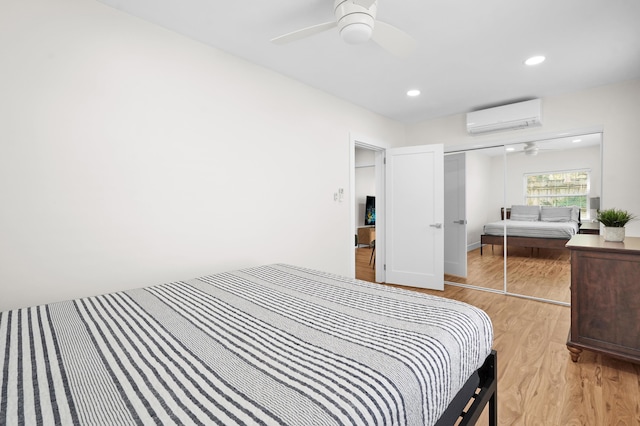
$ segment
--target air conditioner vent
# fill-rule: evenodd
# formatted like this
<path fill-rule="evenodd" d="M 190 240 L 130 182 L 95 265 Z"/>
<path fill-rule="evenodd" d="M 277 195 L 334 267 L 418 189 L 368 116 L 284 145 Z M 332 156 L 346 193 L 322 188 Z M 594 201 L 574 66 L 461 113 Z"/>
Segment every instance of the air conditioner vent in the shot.
<path fill-rule="evenodd" d="M 469 134 L 477 134 L 538 126 L 542 126 L 541 113 L 541 99 L 535 99 L 533 100 L 511 104 L 492 108 L 471 112 L 467 114 L 467 130 Z"/>

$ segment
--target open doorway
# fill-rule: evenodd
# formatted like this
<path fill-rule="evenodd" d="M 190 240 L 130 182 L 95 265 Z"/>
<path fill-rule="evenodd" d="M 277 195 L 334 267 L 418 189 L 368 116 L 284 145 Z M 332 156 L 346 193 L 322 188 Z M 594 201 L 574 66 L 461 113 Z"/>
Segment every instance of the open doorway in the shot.
<path fill-rule="evenodd" d="M 354 178 L 355 217 L 354 224 L 356 230 L 355 237 L 355 278 L 375 283 L 376 245 L 376 196 L 377 192 L 376 183 L 376 166 L 375 161 L 376 151 L 367 148 L 356 146 L 354 154 L 355 163 Z"/>
<path fill-rule="evenodd" d="M 352 137 L 351 142 L 350 216 L 351 244 L 350 268 L 355 278 L 356 261 L 354 248 L 358 246 L 353 242 L 357 234 L 355 184 L 355 148 L 359 147 L 375 151 L 375 254 L 371 246 L 371 266 L 375 268 L 375 282 L 396 284 L 424 288 L 443 289 L 444 239 L 443 225 L 444 215 L 444 164 L 443 148 L 441 144 L 401 147 L 385 147 L 363 143 Z"/>
<path fill-rule="evenodd" d="M 351 275 L 356 278 L 372 282 L 385 282 L 384 259 L 384 167 L 383 167 L 385 148 L 382 144 L 366 140 L 365 138 L 352 136 L 350 147 L 351 152 L 350 209 L 350 231 L 352 244 L 350 250 L 350 263 Z M 367 196 L 374 206 L 375 210 L 367 212 Z"/>

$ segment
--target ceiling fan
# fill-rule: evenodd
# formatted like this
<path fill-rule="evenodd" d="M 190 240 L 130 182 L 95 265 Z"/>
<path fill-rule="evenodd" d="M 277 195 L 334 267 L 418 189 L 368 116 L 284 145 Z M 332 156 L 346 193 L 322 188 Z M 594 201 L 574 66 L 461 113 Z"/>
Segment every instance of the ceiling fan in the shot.
<path fill-rule="evenodd" d="M 416 41 L 411 36 L 399 29 L 385 22 L 376 20 L 377 6 L 377 0 L 335 0 L 334 7 L 336 20 L 312 26 L 291 32 L 275 38 L 270 41 L 276 44 L 283 44 L 301 39 L 337 27 L 342 40 L 350 44 L 359 44 L 372 40 L 390 53 L 400 57 L 406 57 L 415 49 Z"/>

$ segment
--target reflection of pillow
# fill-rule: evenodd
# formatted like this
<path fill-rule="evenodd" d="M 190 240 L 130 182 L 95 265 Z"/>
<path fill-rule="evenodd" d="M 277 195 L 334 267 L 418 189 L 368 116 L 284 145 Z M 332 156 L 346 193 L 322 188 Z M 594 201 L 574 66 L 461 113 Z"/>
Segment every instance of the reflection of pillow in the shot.
<path fill-rule="evenodd" d="M 547 207 L 543 206 L 541 210 L 541 221 L 550 222 L 568 222 L 572 221 L 573 217 L 573 207 Z M 577 211 L 575 215 L 576 217 L 576 223 L 577 221 Z"/>
<path fill-rule="evenodd" d="M 528 221 L 538 221 L 539 219 L 540 210 L 539 206 L 513 205 L 511 208 L 510 220 Z"/>
<path fill-rule="evenodd" d="M 571 219 L 571 221 L 578 222 L 579 224 L 580 220 L 580 211 L 579 207 L 575 206 L 572 206 Z"/>

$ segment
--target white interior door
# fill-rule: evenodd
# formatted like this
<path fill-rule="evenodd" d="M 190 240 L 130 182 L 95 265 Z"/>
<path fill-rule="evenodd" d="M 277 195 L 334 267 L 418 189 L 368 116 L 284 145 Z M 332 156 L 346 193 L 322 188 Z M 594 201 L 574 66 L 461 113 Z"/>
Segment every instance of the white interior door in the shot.
<path fill-rule="evenodd" d="M 444 290 L 444 178 L 443 145 L 427 145 L 386 149 L 386 183 L 385 187 L 386 205 L 386 282 L 396 284 L 440 290 Z"/>
<path fill-rule="evenodd" d="M 463 278 L 467 276 L 467 247 L 466 192 L 465 153 L 445 155 L 444 162 L 444 273 L 454 275 Z"/>

